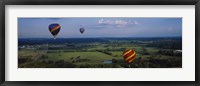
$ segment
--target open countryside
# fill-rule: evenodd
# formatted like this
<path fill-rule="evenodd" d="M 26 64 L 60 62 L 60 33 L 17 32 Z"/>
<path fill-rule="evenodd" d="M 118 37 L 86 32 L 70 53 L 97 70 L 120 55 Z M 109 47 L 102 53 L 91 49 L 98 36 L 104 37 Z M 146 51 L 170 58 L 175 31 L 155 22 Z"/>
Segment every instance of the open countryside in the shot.
<path fill-rule="evenodd" d="M 129 68 L 128 64 L 124 60 L 122 55 L 123 51 L 127 49 L 131 49 L 135 50 L 136 54 L 137 54 L 135 60 L 129 65 L 133 68 L 182 68 L 182 37 L 159 37 L 157 38 L 67 38 L 49 39 L 47 38 L 19 39 L 19 54 L 18 63 L 19 61 L 18 67 L 21 68 Z"/>

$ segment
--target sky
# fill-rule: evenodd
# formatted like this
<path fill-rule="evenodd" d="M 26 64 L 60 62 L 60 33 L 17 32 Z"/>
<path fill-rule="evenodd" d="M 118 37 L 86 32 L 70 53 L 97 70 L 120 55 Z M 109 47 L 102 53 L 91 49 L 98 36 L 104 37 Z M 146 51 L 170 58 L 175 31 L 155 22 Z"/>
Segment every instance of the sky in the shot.
<path fill-rule="evenodd" d="M 148 18 L 120 17 L 94 17 L 88 18 L 84 17 L 76 18 L 72 18 L 68 17 L 70 18 L 18 18 L 18 38 L 51 38 L 53 37 L 50 32 L 48 26 L 53 23 L 58 23 L 61 27 L 60 31 L 56 37 L 57 38 L 85 38 L 106 37 L 182 37 L 182 18 Z M 79 29 L 84 27 L 85 31 L 82 35 L 79 30 Z"/>

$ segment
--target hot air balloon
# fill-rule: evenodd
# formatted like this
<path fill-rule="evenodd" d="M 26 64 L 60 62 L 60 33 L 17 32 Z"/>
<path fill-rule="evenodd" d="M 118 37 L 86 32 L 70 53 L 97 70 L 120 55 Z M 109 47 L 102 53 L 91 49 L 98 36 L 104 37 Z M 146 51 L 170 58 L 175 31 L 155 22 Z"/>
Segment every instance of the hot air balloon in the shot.
<path fill-rule="evenodd" d="M 79 30 L 81 34 L 83 34 L 85 30 L 84 28 L 80 28 Z"/>
<path fill-rule="evenodd" d="M 134 60 L 136 56 L 136 52 L 134 50 L 128 49 L 124 51 L 123 54 L 124 59 L 129 65 L 130 67 L 130 63 Z"/>
<path fill-rule="evenodd" d="M 61 26 L 59 24 L 55 23 L 49 25 L 49 30 L 52 35 L 53 35 L 54 39 L 55 39 L 60 30 Z"/>

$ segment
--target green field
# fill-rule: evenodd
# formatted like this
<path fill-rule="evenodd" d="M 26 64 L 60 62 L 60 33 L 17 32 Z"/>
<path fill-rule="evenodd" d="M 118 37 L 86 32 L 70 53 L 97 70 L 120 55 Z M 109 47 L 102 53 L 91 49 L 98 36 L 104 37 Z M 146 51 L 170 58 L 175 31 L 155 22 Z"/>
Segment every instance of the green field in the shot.
<path fill-rule="evenodd" d="M 75 58 L 76 61 L 77 57 L 79 57 L 79 59 L 91 59 L 87 62 L 88 64 L 93 63 L 98 63 L 98 64 L 103 62 L 105 60 L 112 60 L 112 56 L 111 56 L 104 54 L 103 54 L 99 52 L 65 52 L 67 53 L 62 52 L 60 53 L 48 53 L 47 56 L 49 57 L 48 60 L 55 60 L 53 61 L 60 60 L 64 60 L 68 62 L 72 62 Z"/>
<path fill-rule="evenodd" d="M 148 41 L 137 41 L 123 40 L 119 41 L 113 40 L 108 40 L 111 42 L 95 42 L 84 44 L 86 43 L 80 43 L 68 44 L 63 46 L 62 44 L 58 45 L 50 45 L 49 49 L 36 48 L 32 45 L 33 49 L 19 49 L 18 54 L 18 67 L 21 68 L 127 68 L 131 66 L 131 67 L 138 68 L 181 68 L 182 66 L 182 53 L 177 55 L 174 51 L 177 50 L 173 48 L 173 42 L 172 45 L 165 46 L 166 44 L 165 39 L 163 43 L 160 39 L 158 44 L 157 40 L 154 45 L 154 43 L 148 43 Z M 130 64 L 127 64 L 124 60 L 122 54 L 125 49 L 131 49 L 135 51 L 136 53 L 136 57 L 134 61 Z M 59 47 L 54 47 L 54 46 L 58 46 Z"/>

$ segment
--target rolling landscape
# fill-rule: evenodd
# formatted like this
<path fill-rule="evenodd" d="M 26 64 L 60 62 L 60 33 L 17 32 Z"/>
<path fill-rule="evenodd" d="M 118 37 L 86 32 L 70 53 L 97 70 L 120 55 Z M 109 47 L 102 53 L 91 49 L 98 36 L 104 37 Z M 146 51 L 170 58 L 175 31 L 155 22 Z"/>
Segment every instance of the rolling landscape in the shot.
<path fill-rule="evenodd" d="M 47 38 L 24 38 L 18 39 L 18 67 L 21 68 L 130 68 L 128 67 L 135 68 L 182 68 L 182 37 L 139 37 L 137 38 L 59 38 L 55 39 Z M 125 62 L 122 54 L 125 49 L 133 49 L 136 53 L 136 57 L 134 61 L 130 65 Z"/>

